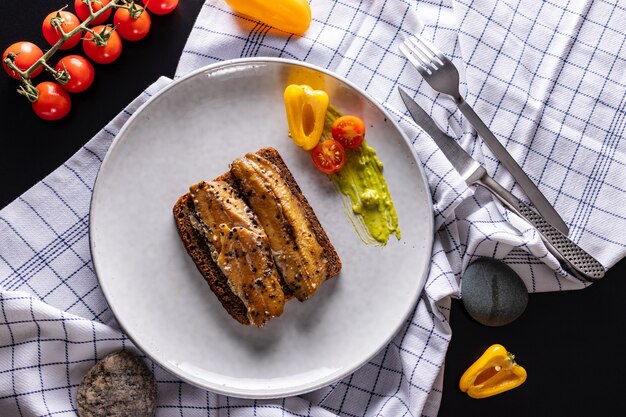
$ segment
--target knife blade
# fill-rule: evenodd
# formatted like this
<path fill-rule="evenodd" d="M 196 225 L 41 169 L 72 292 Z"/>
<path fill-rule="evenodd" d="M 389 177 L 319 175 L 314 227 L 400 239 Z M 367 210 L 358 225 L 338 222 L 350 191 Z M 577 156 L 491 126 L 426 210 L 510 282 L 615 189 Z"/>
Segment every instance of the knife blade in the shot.
<path fill-rule="evenodd" d="M 605 275 L 605 269 L 601 263 L 585 251 L 578 245 L 545 220 L 546 219 L 503 187 L 489 175 L 484 167 L 477 161 L 472 158 L 456 141 L 441 130 L 434 121 L 403 89 L 399 87 L 400 95 L 413 119 L 433 140 L 468 185 L 480 185 L 488 190 L 512 211 L 530 223 L 538 232 L 547 248 L 559 261 L 562 267 L 575 277 L 587 281 L 597 281 Z"/>

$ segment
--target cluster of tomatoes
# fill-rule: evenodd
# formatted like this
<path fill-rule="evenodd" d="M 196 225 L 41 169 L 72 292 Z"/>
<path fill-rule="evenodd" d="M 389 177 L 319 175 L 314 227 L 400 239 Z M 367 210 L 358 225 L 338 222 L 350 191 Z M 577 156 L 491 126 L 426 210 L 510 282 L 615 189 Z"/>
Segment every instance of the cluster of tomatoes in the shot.
<path fill-rule="evenodd" d="M 116 61 L 122 51 L 122 39 L 129 41 L 136 41 L 144 38 L 150 32 L 151 22 L 149 12 L 159 15 L 170 13 L 177 7 L 179 0 L 142 0 L 145 8 L 130 0 L 75 0 L 74 5 L 75 14 L 62 9 L 51 13 L 44 19 L 42 26 L 43 37 L 52 47 L 62 38 L 63 34 L 75 33 L 60 45 L 59 50 L 69 50 L 77 46 L 81 41 L 84 54 L 92 61 L 98 64 L 108 64 Z M 71 108 L 71 99 L 69 93 L 79 93 L 89 88 L 94 81 L 95 71 L 90 61 L 81 55 L 73 54 L 61 58 L 53 68 L 45 60 L 23 81 L 27 87 L 21 87 L 19 91 L 31 100 L 34 112 L 44 120 L 57 120 L 66 116 Z M 6 61 L 8 57 L 19 71 L 26 72 L 45 55 L 35 43 L 20 41 L 9 46 L 2 55 L 2 64 L 8 75 L 18 80 L 23 79 L 22 75 L 14 70 Z M 30 80 L 40 74 L 44 68 L 51 73 L 56 81 L 44 81 L 33 87 Z M 116 6 L 109 8 L 89 21 L 91 17 L 114 1 Z M 112 24 L 107 24 L 113 14 Z"/>
<path fill-rule="evenodd" d="M 340 171 L 346 161 L 346 156 L 345 149 L 355 149 L 361 146 L 365 135 L 365 126 L 363 121 L 356 116 L 350 115 L 346 115 L 338 118 L 333 122 L 332 129 L 332 139 L 328 139 L 321 142 L 313 148 L 311 156 L 316 167 L 323 172 L 327 174 L 332 174 Z"/>

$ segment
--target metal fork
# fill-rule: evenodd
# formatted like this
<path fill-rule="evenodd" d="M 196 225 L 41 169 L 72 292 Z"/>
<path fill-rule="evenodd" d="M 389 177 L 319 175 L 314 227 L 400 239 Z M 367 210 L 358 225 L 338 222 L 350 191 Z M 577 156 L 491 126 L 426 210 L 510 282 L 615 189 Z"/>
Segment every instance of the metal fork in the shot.
<path fill-rule="evenodd" d="M 431 43 L 422 37 L 416 36 L 411 36 L 399 46 L 400 50 L 416 68 L 428 84 L 436 91 L 451 96 L 460 110 L 495 155 L 514 178 L 526 194 L 531 202 L 540 214 L 554 227 L 567 236 L 569 232 L 567 225 L 541 192 L 470 106 L 461 95 L 459 89 L 459 72 L 452 62 Z"/>

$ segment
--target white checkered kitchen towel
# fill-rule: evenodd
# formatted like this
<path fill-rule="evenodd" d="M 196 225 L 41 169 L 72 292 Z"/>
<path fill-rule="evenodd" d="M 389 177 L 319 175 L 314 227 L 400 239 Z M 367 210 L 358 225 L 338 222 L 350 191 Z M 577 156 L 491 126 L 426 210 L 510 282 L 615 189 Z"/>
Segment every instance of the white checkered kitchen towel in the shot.
<path fill-rule="evenodd" d="M 468 190 L 431 141 L 409 119 L 395 87 L 403 86 L 482 163 L 495 178 L 521 198 L 526 198 L 448 99 L 435 94 L 397 51 L 398 43 L 415 31 L 434 41 L 460 68 L 463 94 L 562 215 L 571 228 L 571 237 L 609 268 L 626 254 L 626 189 L 626 145 L 621 141 L 626 124 L 625 8 L 614 1 L 538 2 L 505 1 L 311 0 L 314 22 L 304 37 L 286 36 L 251 20 L 235 15 L 222 0 L 206 1 L 178 65 L 177 78 L 198 67 L 226 59 L 247 56 L 279 56 L 306 61 L 332 70 L 361 86 L 387 107 L 414 141 L 433 193 L 437 228 L 430 275 L 413 317 L 386 348 L 354 374 L 331 386 L 303 396 L 276 400 L 252 401 L 226 397 L 203 391 L 176 379 L 145 358 L 159 384 L 158 416 L 282 415 L 293 416 L 366 416 L 436 415 L 440 402 L 444 359 L 451 333 L 448 321 L 450 297 L 458 297 L 460 277 L 467 264 L 480 255 L 501 258 L 519 272 L 531 292 L 581 289 L 587 285 L 563 274 L 529 225 L 507 211 L 483 190 Z M 75 416 L 75 390 L 86 370 L 109 352 L 124 348 L 140 354 L 121 332 L 100 291 L 90 259 L 87 235 L 89 199 L 95 176 L 107 148 L 126 119 L 141 104 L 168 81 L 161 78 L 67 162 L 0 213 L 0 415 L 5 416 Z"/>

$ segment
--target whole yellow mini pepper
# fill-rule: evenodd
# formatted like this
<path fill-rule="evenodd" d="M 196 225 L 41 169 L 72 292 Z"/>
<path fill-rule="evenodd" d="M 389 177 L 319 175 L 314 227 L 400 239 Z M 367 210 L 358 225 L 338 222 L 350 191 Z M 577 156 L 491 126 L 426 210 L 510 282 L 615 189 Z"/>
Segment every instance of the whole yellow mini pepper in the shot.
<path fill-rule="evenodd" d="M 226 0 L 227 3 L 237 12 L 261 21 L 271 26 L 284 31 L 296 34 L 301 35 L 309 28 L 312 17 L 310 7 L 307 0 Z"/>
<path fill-rule="evenodd" d="M 483 398 L 495 395 L 517 387 L 524 383 L 527 377 L 526 370 L 515 362 L 514 356 L 509 352 L 500 344 L 494 344 L 487 349 L 480 358 L 469 367 L 462 376 L 459 383 L 460 390 L 466 393 L 473 398 Z"/>
<path fill-rule="evenodd" d="M 303 85 L 289 84 L 284 91 L 284 100 L 290 135 L 296 144 L 306 150 L 311 150 L 317 145 L 323 132 L 326 113 L 329 102 L 329 98 L 326 92 L 321 90 L 315 90 L 307 85 Z"/>

